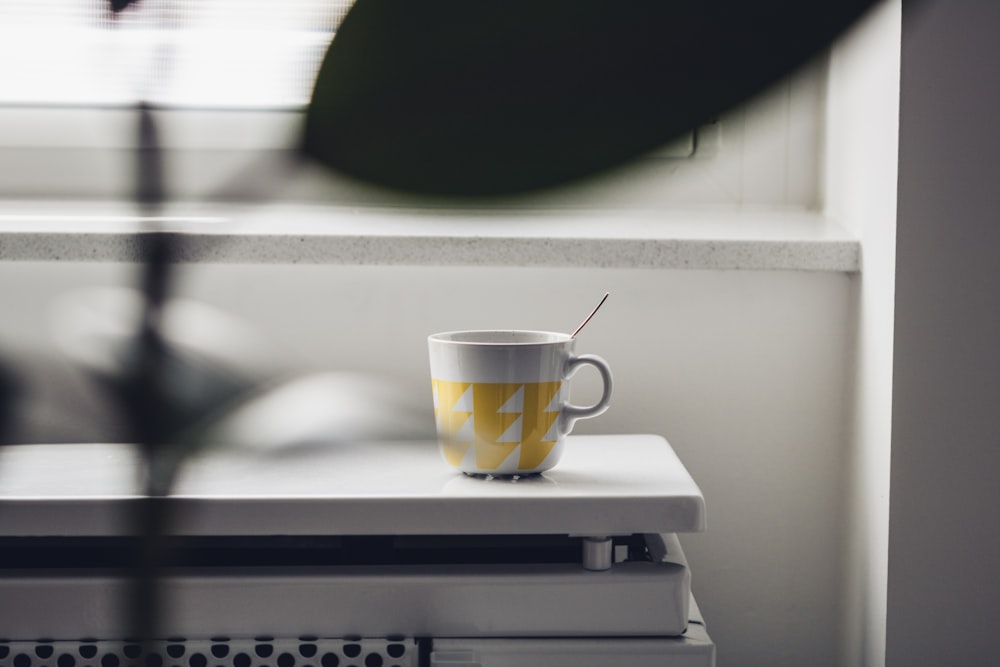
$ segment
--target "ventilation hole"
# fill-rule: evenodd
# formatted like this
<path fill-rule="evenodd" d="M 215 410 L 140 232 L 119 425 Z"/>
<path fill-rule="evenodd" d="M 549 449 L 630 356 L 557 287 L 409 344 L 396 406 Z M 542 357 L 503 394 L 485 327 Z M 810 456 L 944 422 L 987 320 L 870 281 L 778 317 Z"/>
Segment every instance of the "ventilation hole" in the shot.
<path fill-rule="evenodd" d="M 0 644 L 0 659 L 2 659 L 6 658 L 9 654 L 9 647 L 4 645 Z"/>
<path fill-rule="evenodd" d="M 406 646 L 403 644 L 398 643 L 394 644 L 388 644 L 386 651 L 389 656 L 393 658 L 399 658 L 403 656 L 406 651 Z"/>
<path fill-rule="evenodd" d="M 222 658 L 226 657 L 229 653 L 229 646 L 226 644 L 213 644 L 210 650 L 212 655 L 217 658 Z"/>
<path fill-rule="evenodd" d="M 50 645 L 45 644 L 35 645 L 34 652 L 39 658 L 46 659 L 50 658 L 54 652 L 54 647 Z"/>
<path fill-rule="evenodd" d="M 273 652 L 273 647 L 269 644 L 257 644 L 254 648 L 254 652 L 258 657 L 265 658 L 271 656 Z"/>
<path fill-rule="evenodd" d="M 208 660 L 207 660 L 206 656 L 200 653 L 195 653 L 190 656 L 188 663 L 189 667 L 207 667 Z"/>
<path fill-rule="evenodd" d="M 300 644 L 298 648 L 299 654 L 304 657 L 309 658 L 314 657 L 317 653 L 317 646 L 314 644 Z"/>
<path fill-rule="evenodd" d="M 30 656 L 22 653 L 15 656 L 13 660 L 13 667 L 30 667 L 32 662 Z"/>
<path fill-rule="evenodd" d="M 119 667 L 120 661 L 116 654 L 109 653 L 104 655 L 101 659 L 101 663 L 102 667 Z"/>
<path fill-rule="evenodd" d="M 97 646 L 90 644 L 86 644 L 79 646 L 78 651 L 80 656 L 88 660 L 94 658 L 97 654 L 98 650 Z"/>
<path fill-rule="evenodd" d="M 58 657 L 57 662 L 58 667 L 75 667 L 76 660 L 72 655 L 64 653 Z"/>
<path fill-rule="evenodd" d="M 294 667 L 295 663 L 295 657 L 289 653 L 283 653 L 278 656 L 277 661 L 278 667 Z"/>
<path fill-rule="evenodd" d="M 233 659 L 233 663 L 234 667 L 249 667 L 252 663 L 250 656 L 245 653 L 238 653 Z"/>
<path fill-rule="evenodd" d="M 327 652 L 323 655 L 321 659 L 321 663 L 322 667 L 338 667 L 339 663 L 339 658 L 336 654 Z"/>
<path fill-rule="evenodd" d="M 146 667 L 162 667 L 163 661 L 162 656 L 157 653 L 150 653 L 145 656 L 145 663 Z"/>
<path fill-rule="evenodd" d="M 358 657 L 361 653 L 362 648 L 360 644 L 346 644 L 343 648 L 343 654 L 350 658 L 354 658 Z"/>
<path fill-rule="evenodd" d="M 364 665 L 365 663 L 365 667 L 382 667 L 384 662 L 382 656 L 377 653 L 369 653 L 365 658 Z"/>
<path fill-rule="evenodd" d="M 177 659 L 183 656 L 185 652 L 185 646 L 182 644 L 171 644 L 166 647 L 166 652 L 168 656 L 172 658 Z"/>

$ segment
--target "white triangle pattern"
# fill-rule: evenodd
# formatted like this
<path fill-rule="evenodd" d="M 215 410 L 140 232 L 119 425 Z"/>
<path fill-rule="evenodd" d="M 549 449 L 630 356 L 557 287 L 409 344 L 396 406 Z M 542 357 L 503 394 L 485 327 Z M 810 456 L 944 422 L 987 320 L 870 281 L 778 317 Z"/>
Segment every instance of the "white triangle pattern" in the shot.
<path fill-rule="evenodd" d="M 561 419 L 555 419 L 543 438 L 542 439 L 543 442 L 549 442 L 558 440 L 559 430 Z"/>
<path fill-rule="evenodd" d="M 471 446 L 469 446 L 461 462 L 461 468 L 467 470 L 471 470 L 476 468 L 476 449 L 475 444 Z"/>
<path fill-rule="evenodd" d="M 453 436 L 453 440 L 460 442 L 470 442 L 475 440 L 474 421 L 474 415 L 470 415 L 468 419 L 463 424 Z"/>
<path fill-rule="evenodd" d="M 543 412 L 559 412 L 563 401 L 563 386 L 560 386 L 559 390 L 555 394 L 548 405 Z"/>
<path fill-rule="evenodd" d="M 498 443 L 515 443 L 521 441 L 522 433 L 522 425 L 523 417 L 519 416 L 505 431 L 497 440 Z"/>
<path fill-rule="evenodd" d="M 459 412 L 473 412 L 473 388 L 471 384 L 458 400 L 452 408 L 452 411 Z"/>
<path fill-rule="evenodd" d="M 496 474 L 507 474 L 517 472 L 519 463 L 521 446 L 518 446 L 505 458 L 503 462 L 499 464 L 493 472 Z"/>
<path fill-rule="evenodd" d="M 524 393 L 524 386 L 522 385 L 505 403 L 497 412 L 500 413 L 523 413 Z"/>

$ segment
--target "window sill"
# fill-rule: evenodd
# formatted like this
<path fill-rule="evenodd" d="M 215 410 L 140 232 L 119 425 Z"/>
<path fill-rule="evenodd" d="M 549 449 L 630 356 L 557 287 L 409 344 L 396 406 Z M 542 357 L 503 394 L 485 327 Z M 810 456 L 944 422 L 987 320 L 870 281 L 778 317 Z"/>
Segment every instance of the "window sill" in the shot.
<path fill-rule="evenodd" d="M 708 209 L 693 211 L 456 211 L 369 209 L 322 206 L 271 205 L 254 207 L 211 205 L 171 205 L 159 220 L 159 229 L 177 234 L 181 240 L 180 261 L 191 263 L 308 264 L 455 266 L 465 265 L 727 270 L 786 270 L 856 272 L 860 269 L 860 243 L 836 223 L 815 212 L 775 209 Z M 143 259 L 135 233 L 151 230 L 135 206 L 120 203 L 26 202 L 0 202 L 0 261 L 86 261 L 129 262 Z"/>

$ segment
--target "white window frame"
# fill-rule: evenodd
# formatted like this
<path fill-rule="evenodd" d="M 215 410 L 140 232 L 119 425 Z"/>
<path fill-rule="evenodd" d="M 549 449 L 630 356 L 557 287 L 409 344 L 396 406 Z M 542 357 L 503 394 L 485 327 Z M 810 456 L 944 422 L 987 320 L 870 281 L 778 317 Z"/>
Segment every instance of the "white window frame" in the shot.
<path fill-rule="evenodd" d="M 404 236 L 433 244 L 448 234 L 456 252 L 442 262 L 589 262 L 603 265 L 711 268 L 794 268 L 855 271 L 859 264 L 856 244 L 822 216 L 821 170 L 827 60 L 822 57 L 741 108 L 722 115 L 717 123 L 697 129 L 696 134 L 593 180 L 526 197 L 483 202 L 474 225 L 455 224 L 462 216 L 439 217 L 435 212 L 450 208 L 445 201 L 412 198 L 359 184 L 320 168 L 308 168 L 286 179 L 278 169 L 266 187 L 252 187 L 251 208 L 269 215 L 259 204 L 285 207 L 281 227 L 227 228 L 227 233 L 252 235 L 261 231 L 269 240 L 326 234 L 314 226 L 319 216 L 330 222 L 331 234 L 366 239 Z M 135 110 L 130 105 L 86 106 L 0 105 L 0 236 L 0 259 L 19 256 L 20 234 L 64 230 L 67 223 L 75 235 L 95 220 L 106 220 L 94 233 L 124 233 L 136 212 L 119 217 L 101 211 L 128 211 L 134 185 Z M 173 220 L 245 220 L 246 205 L 238 215 L 218 208 L 219 195 L 243 183 L 247 172 L 271 163 L 281 165 L 297 145 L 304 112 L 301 108 L 274 109 L 182 108 L 176 106 L 156 110 L 166 165 L 165 186 Z M 583 252 L 567 249 L 567 259 L 520 260 L 499 245 L 530 241 L 540 235 L 568 244 L 575 240 L 594 245 Z M 387 252 L 383 243 L 374 254 L 357 256 L 334 250 L 329 258 L 279 253 L 274 261 L 407 262 L 407 251 Z M 84 241 L 67 256 L 113 259 L 129 255 L 99 250 L 105 236 Z M 608 227 L 630 249 L 617 259 L 607 259 Z M 494 239 L 486 250 L 462 254 L 469 239 Z M 634 221 L 596 222 L 602 214 L 640 213 Z M 378 220 L 358 227 L 356 211 L 371 211 Z M 692 244 L 690 256 L 674 254 L 670 243 Z M 74 217 L 72 202 L 82 202 L 87 213 Z M 312 207 L 305 213 L 290 213 L 291 203 Z M 536 216 L 530 231 L 523 224 L 525 211 Z M 656 253 L 642 247 L 643 239 L 662 246 Z M 397 223 L 380 217 L 389 208 Z M 196 226 L 186 232 L 216 234 Z M 250 249 L 250 261 L 258 261 L 260 252 Z M 550 217 L 560 213 L 578 216 L 572 219 Z M 590 223 L 580 224 L 578 213 L 589 217 Z M 758 243 L 746 258 L 748 241 Z M 177 204 L 186 207 L 183 215 L 176 214 Z"/>
<path fill-rule="evenodd" d="M 826 61 L 821 59 L 743 107 L 720 117 L 719 122 L 699 129 L 695 137 L 682 137 L 678 142 L 638 160 L 605 179 L 590 183 L 585 188 L 561 190 L 546 206 L 584 208 L 641 208 L 670 209 L 707 206 L 761 206 L 817 210 L 821 204 L 819 191 Z M 130 196 L 131 148 L 134 144 L 134 113 L 127 104 L 98 107 L 55 105 L 0 105 L 0 199 L 48 198 L 121 199 Z M 168 164 L 169 190 L 174 199 L 192 201 L 209 199 L 261 156 L 295 149 L 304 109 L 181 108 L 174 106 L 157 113 Z M 330 180 L 327 184 L 314 182 L 294 188 L 295 196 L 314 202 L 348 201 L 378 205 L 371 195 Z"/>

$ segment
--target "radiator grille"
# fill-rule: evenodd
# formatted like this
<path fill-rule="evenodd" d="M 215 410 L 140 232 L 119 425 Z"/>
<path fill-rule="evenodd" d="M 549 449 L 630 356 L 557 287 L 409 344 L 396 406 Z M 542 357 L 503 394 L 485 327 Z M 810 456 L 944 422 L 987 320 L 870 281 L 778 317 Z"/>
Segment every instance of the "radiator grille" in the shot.
<path fill-rule="evenodd" d="M 308 636 L 296 638 L 281 638 L 259 636 L 250 638 L 215 637 L 195 640 L 176 637 L 151 643 L 151 651 L 144 656 L 141 644 L 124 640 L 99 640 L 87 638 L 73 641 L 41 639 L 30 641 L 0 639 L 0 667 L 416 667 L 418 652 L 415 640 L 400 638 L 321 638 Z"/>

